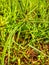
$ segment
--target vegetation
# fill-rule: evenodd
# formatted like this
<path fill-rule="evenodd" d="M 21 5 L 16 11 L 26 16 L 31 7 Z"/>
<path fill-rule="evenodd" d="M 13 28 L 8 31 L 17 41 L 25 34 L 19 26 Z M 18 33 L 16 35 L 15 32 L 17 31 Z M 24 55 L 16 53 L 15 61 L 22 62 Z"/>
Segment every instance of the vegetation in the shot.
<path fill-rule="evenodd" d="M 49 65 L 49 0 L 0 0 L 0 65 Z"/>

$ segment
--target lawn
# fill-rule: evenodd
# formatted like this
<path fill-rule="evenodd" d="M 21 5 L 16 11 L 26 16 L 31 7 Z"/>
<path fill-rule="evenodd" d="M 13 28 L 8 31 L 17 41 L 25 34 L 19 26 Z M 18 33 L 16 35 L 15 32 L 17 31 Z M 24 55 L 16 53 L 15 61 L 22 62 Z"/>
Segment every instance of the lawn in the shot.
<path fill-rule="evenodd" d="M 49 0 L 0 0 L 0 65 L 49 65 Z"/>

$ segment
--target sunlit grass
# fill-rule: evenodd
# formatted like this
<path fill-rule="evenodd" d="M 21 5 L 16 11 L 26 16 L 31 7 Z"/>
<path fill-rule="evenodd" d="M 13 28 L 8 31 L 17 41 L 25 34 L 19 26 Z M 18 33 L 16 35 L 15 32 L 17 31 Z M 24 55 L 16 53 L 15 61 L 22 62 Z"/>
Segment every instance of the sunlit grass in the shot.
<path fill-rule="evenodd" d="M 42 57 L 43 59 L 41 60 L 43 60 L 45 56 L 48 57 L 49 57 L 49 55 L 48 55 L 42 51 L 35 47 L 37 43 L 40 44 L 40 43 L 47 44 L 49 43 L 49 1 L 47 0 L 0 0 L 0 46 L 3 47 L 2 52 L 0 55 L 0 62 L 1 60 L 0 64 L 2 65 L 6 64 L 4 63 L 5 59 L 7 53 L 8 55 L 8 65 L 10 65 L 10 62 L 14 61 L 12 62 L 16 61 L 18 65 L 25 65 L 25 63 L 21 60 L 24 56 L 27 60 L 28 58 L 29 63 L 28 61 L 28 64 L 26 60 L 27 65 L 30 65 L 30 61 L 28 56 L 26 54 L 27 49 L 32 48 L 40 54 L 42 54 L 44 57 Z M 16 56 L 15 57 L 13 50 L 14 50 L 17 51 L 15 52 Z M 21 53 L 21 54 L 19 53 L 20 51 Z M 12 57 L 12 59 L 9 58 Z M 12 50 L 10 49 L 14 49 Z"/>

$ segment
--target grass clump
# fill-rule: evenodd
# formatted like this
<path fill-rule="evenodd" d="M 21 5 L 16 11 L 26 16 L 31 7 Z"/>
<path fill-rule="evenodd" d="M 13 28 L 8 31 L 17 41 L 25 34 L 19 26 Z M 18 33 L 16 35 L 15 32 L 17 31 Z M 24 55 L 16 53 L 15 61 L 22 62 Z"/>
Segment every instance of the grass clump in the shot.
<path fill-rule="evenodd" d="M 49 43 L 49 1 L 47 0 L 33 0 L 35 1 L 31 0 L 0 0 L 0 65 L 26 65 L 24 64 L 29 65 L 34 65 L 32 64 L 37 65 L 49 65 L 49 47 L 48 49 Z"/>

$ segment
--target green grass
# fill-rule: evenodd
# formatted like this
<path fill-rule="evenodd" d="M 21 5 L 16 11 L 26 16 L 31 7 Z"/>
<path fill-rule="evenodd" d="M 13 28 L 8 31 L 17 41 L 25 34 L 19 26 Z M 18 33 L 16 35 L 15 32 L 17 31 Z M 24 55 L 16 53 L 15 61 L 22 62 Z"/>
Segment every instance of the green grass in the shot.
<path fill-rule="evenodd" d="M 26 51 L 30 49 L 31 47 L 33 51 L 34 50 L 35 53 L 37 50 L 38 56 L 38 60 L 41 60 L 41 65 L 42 65 L 46 65 L 45 64 L 45 59 L 43 58 L 48 58 L 48 59 L 46 59 L 47 61 L 49 60 L 49 52 L 46 50 L 45 51 L 46 47 L 45 46 L 44 50 L 40 50 L 40 44 L 41 42 L 44 46 L 45 45 L 49 44 L 49 1 L 47 0 L 0 0 L 0 48 L 3 48 L 1 52 L 0 50 L 0 65 L 6 65 L 5 62 L 6 64 L 5 59 L 7 53 L 8 58 L 7 63 L 8 65 L 12 65 L 9 63 L 13 62 L 12 63 L 18 62 L 17 63 L 16 65 L 25 65 L 25 63 L 26 61 L 26 65 L 32 65 L 32 63 L 30 63 L 30 59 L 26 53 Z M 23 59 L 22 58 L 28 59 L 25 61 L 25 62 L 21 60 Z M 40 65 L 40 64 L 37 63 L 39 62 L 35 62 L 35 65 Z M 14 52 L 15 50 L 15 54 Z M 14 63 L 13 65 L 15 65 Z M 48 63 L 47 65 L 49 65 Z M 11 57 L 13 58 L 10 58 Z"/>

